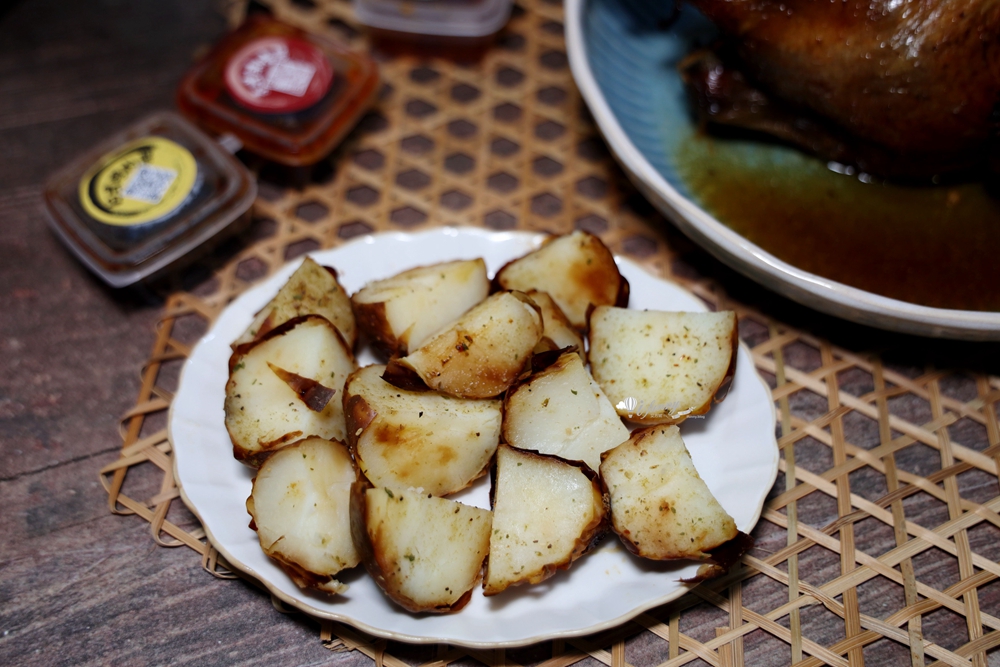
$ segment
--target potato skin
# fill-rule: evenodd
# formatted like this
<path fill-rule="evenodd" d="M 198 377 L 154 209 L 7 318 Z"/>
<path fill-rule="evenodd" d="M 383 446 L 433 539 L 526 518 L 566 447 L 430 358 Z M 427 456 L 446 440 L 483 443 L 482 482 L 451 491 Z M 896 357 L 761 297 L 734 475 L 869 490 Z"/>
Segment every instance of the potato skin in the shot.
<path fill-rule="evenodd" d="M 384 302 L 372 303 L 360 303 L 352 300 L 352 308 L 360 331 L 364 332 L 372 346 L 381 354 L 388 358 L 398 354 L 405 354 L 407 346 L 394 335 L 388 321 Z"/>

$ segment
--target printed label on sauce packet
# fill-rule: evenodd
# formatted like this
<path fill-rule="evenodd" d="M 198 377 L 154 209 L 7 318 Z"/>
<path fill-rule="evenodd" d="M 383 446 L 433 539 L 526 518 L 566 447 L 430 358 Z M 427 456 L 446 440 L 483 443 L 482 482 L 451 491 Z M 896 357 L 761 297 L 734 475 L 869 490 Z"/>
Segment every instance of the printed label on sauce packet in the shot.
<path fill-rule="evenodd" d="M 280 37 L 266 37 L 252 41 L 237 52 L 227 63 L 224 77 L 227 90 L 237 102 L 251 110 L 270 113 L 289 113 L 302 110 L 316 104 L 329 90 L 334 74 L 332 67 L 325 55 L 318 47 L 304 40 Z"/>
<path fill-rule="evenodd" d="M 131 142 L 102 158 L 86 172 L 79 185 L 80 202 L 86 213 L 99 222 L 119 226 L 131 226 L 153 221 L 170 215 L 188 199 L 197 181 L 198 169 L 196 160 L 186 148 L 164 137 L 148 136 Z"/>

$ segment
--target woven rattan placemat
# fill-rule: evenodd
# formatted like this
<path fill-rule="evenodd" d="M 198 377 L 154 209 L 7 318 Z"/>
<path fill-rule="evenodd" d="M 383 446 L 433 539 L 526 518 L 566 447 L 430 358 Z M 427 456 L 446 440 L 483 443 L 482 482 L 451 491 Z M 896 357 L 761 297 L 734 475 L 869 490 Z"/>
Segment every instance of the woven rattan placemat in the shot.
<path fill-rule="evenodd" d="M 715 306 L 736 309 L 756 366 L 771 385 L 779 416 L 780 474 L 754 535 L 757 545 L 728 576 L 607 633 L 515 651 L 475 651 L 442 646 L 426 665 L 442 666 L 468 657 L 489 665 L 529 663 L 560 667 L 591 659 L 612 666 L 831 664 L 987 665 L 989 651 L 1000 644 L 1000 493 L 998 479 L 1000 379 L 985 375 L 886 365 L 877 355 L 855 353 L 789 327 L 728 299 L 711 283 L 673 274 L 678 238 L 625 181 L 602 143 L 573 83 L 566 61 L 561 4 L 550 0 L 520 0 L 509 25 L 482 59 L 469 62 L 376 52 L 384 83 L 379 103 L 340 149 L 312 172 L 305 187 L 284 187 L 289 175 L 263 168 L 252 228 L 220 252 L 216 264 L 170 289 L 135 407 L 123 417 L 121 458 L 101 471 L 113 512 L 138 515 L 151 524 L 154 540 L 165 546 L 186 545 L 201 554 L 203 566 L 217 576 L 230 576 L 199 526 L 180 504 L 164 425 L 180 366 L 192 345 L 232 298 L 297 255 L 367 233 L 455 224 L 564 233 L 578 227 L 599 234 L 614 251 L 634 258 L 656 274 L 675 279 Z M 358 49 L 370 48 L 344 0 L 275 0 L 269 9 L 286 21 L 328 33 Z M 384 643 L 341 624 L 322 621 L 320 635 L 329 648 L 361 651 L 380 665 L 406 666 Z M 130 491 L 126 478 L 144 477 L 141 495 Z M 246 9 L 238 2 L 230 10 L 235 24 Z"/>

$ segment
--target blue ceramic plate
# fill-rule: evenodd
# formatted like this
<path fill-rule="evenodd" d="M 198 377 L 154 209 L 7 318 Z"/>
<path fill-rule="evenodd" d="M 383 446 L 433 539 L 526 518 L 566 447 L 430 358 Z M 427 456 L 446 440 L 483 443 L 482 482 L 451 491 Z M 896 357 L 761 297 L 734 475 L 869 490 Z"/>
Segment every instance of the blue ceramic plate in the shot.
<path fill-rule="evenodd" d="M 1000 340 L 1000 313 L 921 306 L 862 290 L 800 269 L 772 255 L 717 220 L 700 205 L 679 174 L 684 147 L 689 145 L 696 131 L 675 66 L 694 46 L 711 41 L 714 27 L 702 16 L 688 6 L 671 22 L 673 3 L 663 0 L 566 0 L 566 34 L 569 59 L 576 82 L 613 154 L 642 193 L 686 234 L 721 260 L 751 278 L 800 303 L 846 319 L 876 327 L 921 335 L 977 340 Z M 822 164 L 791 149 L 744 142 L 731 153 L 744 162 L 762 161 L 787 169 L 823 169 Z"/>

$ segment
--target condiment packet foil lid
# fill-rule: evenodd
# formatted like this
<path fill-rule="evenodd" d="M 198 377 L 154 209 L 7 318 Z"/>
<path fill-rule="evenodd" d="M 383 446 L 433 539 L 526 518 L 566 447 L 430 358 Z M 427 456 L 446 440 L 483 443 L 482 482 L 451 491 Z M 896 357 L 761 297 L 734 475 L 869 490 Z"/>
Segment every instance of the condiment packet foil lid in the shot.
<path fill-rule="evenodd" d="M 65 244 L 90 269 L 113 287 L 127 286 L 159 272 L 227 229 L 247 212 L 256 197 L 256 182 L 244 166 L 206 135 L 176 113 L 164 111 L 152 114 L 99 144 L 54 174 L 45 187 L 43 198 L 50 225 Z"/>

